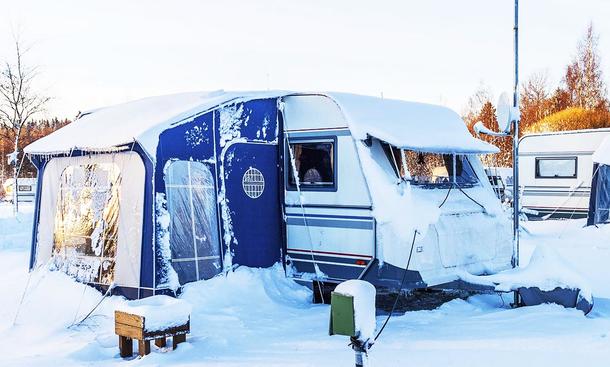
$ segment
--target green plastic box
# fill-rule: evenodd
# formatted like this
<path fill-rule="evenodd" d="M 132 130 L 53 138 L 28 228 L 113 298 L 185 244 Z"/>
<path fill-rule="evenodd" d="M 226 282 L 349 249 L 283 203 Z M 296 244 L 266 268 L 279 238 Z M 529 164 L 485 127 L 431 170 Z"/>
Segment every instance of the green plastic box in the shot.
<path fill-rule="evenodd" d="M 356 337 L 355 322 L 355 318 L 353 297 L 333 292 L 331 294 L 331 309 L 329 329 L 329 335 L 341 335 L 353 337 Z"/>

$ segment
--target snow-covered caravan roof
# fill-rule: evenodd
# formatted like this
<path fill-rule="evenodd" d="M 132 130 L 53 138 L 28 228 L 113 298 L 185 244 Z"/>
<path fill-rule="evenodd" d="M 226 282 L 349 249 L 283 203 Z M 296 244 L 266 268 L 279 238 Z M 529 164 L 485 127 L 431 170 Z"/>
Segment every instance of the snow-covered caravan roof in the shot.
<path fill-rule="evenodd" d="M 468 130 L 464 122 L 457 113 L 450 109 L 442 106 L 420 103 L 341 93 L 328 93 L 329 97 L 335 100 L 344 113 L 353 136 L 357 139 L 367 139 L 367 134 L 400 148 L 421 151 L 439 153 L 453 153 L 474 154 L 495 153 L 499 151 L 496 147 L 473 137 Z"/>
<path fill-rule="evenodd" d="M 93 110 L 84 114 L 72 123 L 43 138 L 36 141 L 25 148 L 25 152 L 29 154 L 56 154 L 67 153 L 73 150 L 98 151 L 109 151 L 120 150 L 122 146 L 137 141 L 151 157 L 155 156 L 156 148 L 159 134 L 171 125 L 222 104 L 238 98 L 244 99 L 274 97 L 285 94 L 281 92 L 195 92 L 151 97 L 116 105 Z"/>
<path fill-rule="evenodd" d="M 94 110 L 84 114 L 74 122 L 43 138 L 36 141 L 25 148 L 27 154 L 64 154 L 76 150 L 108 152 L 124 149 L 126 145 L 137 141 L 153 160 L 155 158 L 159 135 L 167 128 L 229 101 L 240 100 L 244 101 L 257 98 L 272 98 L 296 94 L 282 91 L 248 92 L 198 92 L 152 97 Z M 345 117 L 353 136 L 357 139 L 365 139 L 370 135 L 398 147 L 429 152 L 477 154 L 498 152 L 497 148 L 474 137 L 469 133 L 463 121 L 454 111 L 441 106 L 341 93 L 324 93 L 336 102 Z"/>
<path fill-rule="evenodd" d="M 610 136 L 606 136 L 600 145 L 595 151 L 592 156 L 592 162 L 606 165 L 610 165 Z"/>
<path fill-rule="evenodd" d="M 592 154 L 600 145 L 606 136 L 610 136 L 610 128 L 601 128 L 597 129 L 588 129 L 550 132 L 527 134 L 520 138 L 519 145 L 519 155 L 532 155 L 550 153 L 566 154 L 570 153 Z"/>

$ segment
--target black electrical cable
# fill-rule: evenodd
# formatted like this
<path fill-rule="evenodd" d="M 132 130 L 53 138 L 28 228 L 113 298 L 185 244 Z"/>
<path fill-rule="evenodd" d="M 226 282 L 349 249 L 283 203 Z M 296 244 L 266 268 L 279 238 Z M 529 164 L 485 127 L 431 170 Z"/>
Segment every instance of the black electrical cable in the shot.
<path fill-rule="evenodd" d="M 407 276 L 408 270 L 412 256 L 415 241 L 417 234 L 417 230 L 415 230 L 414 233 L 410 251 L 408 259 L 398 291 L 398 293 L 395 300 L 391 310 L 379 331 L 375 337 L 374 337 L 373 341 L 377 340 L 383 331 L 390 319 L 397 305 L 400 295 L 403 286 Z"/>
<path fill-rule="evenodd" d="M 469 199 L 476 204 L 482 208 L 484 212 L 486 211 L 485 207 L 470 196 L 458 185 L 456 183 L 457 188 Z"/>
<path fill-rule="evenodd" d="M 446 196 L 442 202 L 438 207 L 439 209 L 442 208 L 442 207 L 446 202 L 450 194 L 453 187 L 453 184 L 450 184 L 449 189 Z"/>

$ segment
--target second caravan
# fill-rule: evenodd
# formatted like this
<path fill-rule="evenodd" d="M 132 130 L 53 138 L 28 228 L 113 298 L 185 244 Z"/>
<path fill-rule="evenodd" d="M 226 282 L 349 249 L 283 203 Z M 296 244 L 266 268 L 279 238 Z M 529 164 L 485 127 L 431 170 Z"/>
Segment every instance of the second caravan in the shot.
<path fill-rule="evenodd" d="M 596 129 L 556 132 L 526 135 L 520 139 L 520 164 L 519 168 L 522 203 L 528 217 L 563 218 L 583 218 L 587 215 L 593 170 L 592 155 L 606 137 L 610 135 L 610 129 Z"/>

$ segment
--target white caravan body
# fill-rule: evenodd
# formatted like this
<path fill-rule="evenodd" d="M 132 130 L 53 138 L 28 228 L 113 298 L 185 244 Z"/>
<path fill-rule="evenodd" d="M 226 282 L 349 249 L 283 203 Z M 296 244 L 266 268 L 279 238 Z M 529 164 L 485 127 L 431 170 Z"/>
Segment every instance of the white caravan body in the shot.
<path fill-rule="evenodd" d="M 533 134 L 522 137 L 519 144 L 519 165 L 521 196 L 522 205 L 532 217 L 543 216 L 558 218 L 581 218 L 587 216 L 593 170 L 592 154 L 600 145 L 606 136 L 610 135 L 610 129 L 581 130 Z"/>
<path fill-rule="evenodd" d="M 287 161 L 284 196 L 288 273 L 298 281 L 335 283 L 354 278 L 366 279 L 378 286 L 396 289 L 408 265 L 408 277 L 402 288 L 445 287 L 455 286 L 460 273 L 487 274 L 510 268 L 513 252 L 510 220 L 495 195 L 477 155 L 480 151 L 494 152 L 496 148 L 472 137 L 457 114 L 445 107 L 367 97 L 336 94 L 318 95 L 292 95 L 283 98 L 284 152 Z M 303 182 L 291 184 L 292 172 L 304 164 L 297 158 L 308 146 L 312 148 L 317 144 L 325 145 L 332 157 L 334 176 L 332 185 L 316 187 Z M 437 153 L 450 162 L 452 154 L 457 154 L 463 165 L 471 167 L 472 176 L 468 184 L 452 183 L 445 167 L 436 167 L 426 183 L 415 181 L 415 172 L 409 172 L 405 161 L 396 163 L 408 153 L 420 158 L 429 153 Z"/>

